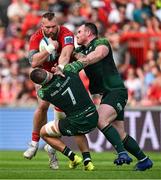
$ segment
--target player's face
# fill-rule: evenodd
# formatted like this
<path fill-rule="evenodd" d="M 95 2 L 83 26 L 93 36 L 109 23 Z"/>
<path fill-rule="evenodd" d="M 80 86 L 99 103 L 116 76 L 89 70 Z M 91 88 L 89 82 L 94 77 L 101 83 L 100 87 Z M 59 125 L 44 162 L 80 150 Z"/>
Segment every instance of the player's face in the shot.
<path fill-rule="evenodd" d="M 48 18 L 43 18 L 42 21 L 41 27 L 46 37 L 52 37 L 50 38 L 55 39 L 55 35 L 57 34 L 58 30 L 58 25 L 56 19 L 54 18 L 51 20 L 46 19 Z"/>
<path fill-rule="evenodd" d="M 88 36 L 88 32 L 84 25 L 83 25 L 78 28 L 76 36 L 78 46 L 79 45 L 85 45 L 88 39 L 87 40 Z"/>

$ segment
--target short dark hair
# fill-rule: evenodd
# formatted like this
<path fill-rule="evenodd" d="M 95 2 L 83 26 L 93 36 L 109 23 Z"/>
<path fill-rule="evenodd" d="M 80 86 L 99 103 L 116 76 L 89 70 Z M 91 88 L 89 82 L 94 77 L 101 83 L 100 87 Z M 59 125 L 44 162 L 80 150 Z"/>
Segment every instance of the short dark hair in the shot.
<path fill-rule="evenodd" d="M 53 19 L 55 17 L 55 13 L 53 12 L 49 12 L 51 11 L 45 13 L 41 16 L 44 18 L 48 19 L 49 21 Z"/>
<path fill-rule="evenodd" d="M 30 78 L 34 83 L 38 84 L 42 84 L 46 78 L 47 76 L 47 72 L 45 70 L 38 68 L 34 69 L 30 74 Z"/>
<path fill-rule="evenodd" d="M 84 24 L 85 26 L 85 27 L 89 28 L 93 35 L 98 36 L 98 30 L 95 24 L 93 23 L 88 22 Z"/>

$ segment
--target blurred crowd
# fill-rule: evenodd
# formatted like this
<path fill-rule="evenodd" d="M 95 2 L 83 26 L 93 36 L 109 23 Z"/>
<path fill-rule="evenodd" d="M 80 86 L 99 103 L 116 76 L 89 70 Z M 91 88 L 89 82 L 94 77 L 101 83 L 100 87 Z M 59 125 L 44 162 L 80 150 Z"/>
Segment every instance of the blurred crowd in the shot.
<path fill-rule="evenodd" d="M 28 75 L 30 70 L 30 65 L 27 58 L 28 52 L 28 46 L 29 38 L 40 25 L 41 15 L 48 10 L 56 13 L 59 23 L 64 25 L 72 31 L 75 32 L 78 26 L 87 21 L 94 22 L 97 26 L 99 31 L 99 35 L 107 37 L 112 46 L 114 55 L 115 62 L 121 75 L 125 79 L 125 84 L 128 89 L 129 97 L 128 102 L 128 106 L 134 107 L 139 106 L 157 106 L 161 105 L 161 0 L 63 0 L 0 0 L 0 106 L 34 106 L 37 104 L 35 91 L 33 83 L 29 79 Z"/>

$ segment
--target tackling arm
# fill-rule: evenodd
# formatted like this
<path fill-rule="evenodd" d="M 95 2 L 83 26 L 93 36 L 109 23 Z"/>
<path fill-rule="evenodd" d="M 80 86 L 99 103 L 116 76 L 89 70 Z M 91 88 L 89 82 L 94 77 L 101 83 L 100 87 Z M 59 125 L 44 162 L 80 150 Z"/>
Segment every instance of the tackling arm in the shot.
<path fill-rule="evenodd" d="M 38 67 L 44 63 L 46 61 L 48 61 L 48 58 L 50 54 L 51 54 L 58 49 L 59 44 L 57 43 L 59 42 L 52 40 L 50 37 L 48 40 L 48 44 L 45 44 L 39 47 L 39 51 L 37 50 L 31 50 L 29 53 L 29 58 L 31 65 L 33 68 Z"/>
<path fill-rule="evenodd" d="M 72 63 L 65 65 L 65 67 L 59 67 L 63 70 L 69 71 L 75 73 L 79 72 L 81 70 L 85 67 L 91 64 L 93 64 L 97 62 L 102 60 L 105 56 L 106 57 L 109 52 L 109 50 L 107 46 L 103 45 L 99 45 L 97 48 L 86 56 L 80 53 L 74 54 L 75 58 L 76 58 L 80 59 Z"/>
<path fill-rule="evenodd" d="M 49 53 L 45 50 L 41 52 L 38 52 L 34 50 L 33 50 L 29 52 L 29 60 L 31 64 L 32 68 L 38 67 L 44 63 L 45 62 L 49 55 Z"/>
<path fill-rule="evenodd" d="M 58 60 L 58 64 L 65 65 L 69 63 L 71 58 L 71 57 L 74 47 L 73 45 L 68 45 L 66 46 L 62 49 L 62 50 Z"/>
<path fill-rule="evenodd" d="M 79 61 L 82 62 L 83 66 L 85 67 L 91 64 L 93 64 L 99 61 L 100 61 L 108 55 L 109 51 L 108 47 L 104 45 L 98 45 L 100 46 L 96 47 L 97 48 L 86 56 L 84 58 L 83 56 L 79 58 Z"/>

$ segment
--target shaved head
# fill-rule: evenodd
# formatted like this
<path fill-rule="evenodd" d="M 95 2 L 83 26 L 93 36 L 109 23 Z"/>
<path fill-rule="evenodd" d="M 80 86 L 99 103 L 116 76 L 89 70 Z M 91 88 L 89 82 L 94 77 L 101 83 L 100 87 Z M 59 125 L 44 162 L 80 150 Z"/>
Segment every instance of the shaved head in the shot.
<path fill-rule="evenodd" d="M 47 75 L 47 72 L 45 70 L 37 68 L 38 69 L 34 69 L 30 74 L 30 78 L 34 83 L 39 84 L 44 83 L 42 82 L 46 79 Z"/>

